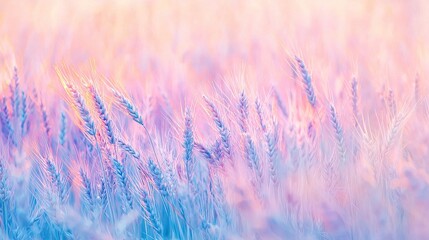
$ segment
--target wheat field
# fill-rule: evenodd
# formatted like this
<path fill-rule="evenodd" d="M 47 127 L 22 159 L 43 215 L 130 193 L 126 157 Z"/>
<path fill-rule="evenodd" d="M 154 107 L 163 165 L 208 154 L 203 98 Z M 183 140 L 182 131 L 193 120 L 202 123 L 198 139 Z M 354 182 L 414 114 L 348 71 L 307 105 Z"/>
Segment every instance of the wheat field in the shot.
<path fill-rule="evenodd" d="M 429 3 L 424 0 L 343 1 L 339 0 L 231 0 L 208 1 L 204 0 L 121 0 L 68 1 L 58 0 L 1 0 L 0 9 L 0 239 L 358 239 L 429 239 L 429 114 L 427 77 L 429 73 Z"/>

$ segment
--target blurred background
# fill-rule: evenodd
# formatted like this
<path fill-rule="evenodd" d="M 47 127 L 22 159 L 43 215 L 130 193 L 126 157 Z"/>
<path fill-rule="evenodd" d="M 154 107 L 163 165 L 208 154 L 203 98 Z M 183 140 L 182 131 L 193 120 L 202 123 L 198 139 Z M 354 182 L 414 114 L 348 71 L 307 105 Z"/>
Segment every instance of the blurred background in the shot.
<path fill-rule="evenodd" d="M 5 69 L 1 75 L 3 89 L 10 80 L 13 64 L 20 68 L 24 79 L 44 85 L 54 84 L 54 66 L 65 65 L 75 69 L 85 69 L 92 68 L 112 81 L 156 87 L 182 89 L 184 85 L 192 84 L 193 90 L 202 89 L 229 76 L 235 76 L 237 71 L 246 71 L 246 81 L 253 81 L 255 87 L 260 84 L 288 85 L 287 79 L 291 77 L 288 61 L 296 54 L 303 59 L 316 81 L 319 91 L 327 91 L 324 86 L 329 82 L 335 94 L 352 75 L 357 75 L 364 81 L 377 87 L 394 82 L 396 86 L 407 86 L 407 79 L 413 79 L 417 72 L 421 75 L 426 76 L 429 38 L 428 18 L 429 4 L 424 0 L 343 1 L 339 0 L 315 1 L 304 0 L 258 1 L 206 1 L 198 0 L 176 1 L 133 1 L 129 0 L 113 1 L 61 1 L 57 0 L 27 1 L 3 0 L 0 7 L 0 67 Z"/>

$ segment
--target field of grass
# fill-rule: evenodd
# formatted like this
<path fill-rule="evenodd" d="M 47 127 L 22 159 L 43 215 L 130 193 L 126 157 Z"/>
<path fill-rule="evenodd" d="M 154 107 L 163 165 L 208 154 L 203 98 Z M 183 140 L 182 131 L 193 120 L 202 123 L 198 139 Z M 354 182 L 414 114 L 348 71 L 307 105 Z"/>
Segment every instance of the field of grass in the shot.
<path fill-rule="evenodd" d="M 217 1 L 195 0 L 138 0 L 74 1 L 52 0 L 23 1 L 3 0 L 0 4 L 0 239 L 253 239 L 429 239 L 429 110 L 427 78 L 429 74 L 429 4 L 424 0 L 341 1 L 291 0 L 221 0 Z"/>

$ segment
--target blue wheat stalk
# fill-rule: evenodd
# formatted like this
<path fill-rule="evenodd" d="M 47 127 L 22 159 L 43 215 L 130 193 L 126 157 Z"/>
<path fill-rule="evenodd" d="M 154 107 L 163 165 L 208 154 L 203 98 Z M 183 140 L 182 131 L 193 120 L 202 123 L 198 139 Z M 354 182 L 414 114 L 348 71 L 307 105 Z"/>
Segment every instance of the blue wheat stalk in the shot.
<path fill-rule="evenodd" d="M 158 163 L 160 162 L 158 158 L 154 143 L 150 134 L 147 128 L 143 122 L 142 118 L 138 111 L 136 106 L 131 103 L 126 97 L 122 95 L 117 91 L 113 89 L 112 88 L 113 93 L 115 96 L 120 106 L 127 111 L 127 112 L 132 118 L 132 119 L 143 127 L 149 139 L 152 149 L 153 152 Z"/>
<path fill-rule="evenodd" d="M 112 168 L 106 160 L 103 165 L 104 166 L 106 170 L 102 169 L 102 175 L 98 197 L 98 202 L 101 206 L 102 212 L 103 215 L 108 218 L 114 222 L 115 220 L 115 213 L 112 207 L 113 206 L 112 195 L 112 194 L 115 190 L 115 180 L 114 182 L 115 174 Z"/>
<path fill-rule="evenodd" d="M 169 192 L 172 196 L 176 196 L 177 192 L 177 188 L 178 182 L 175 169 L 174 162 L 170 160 L 167 158 L 165 158 L 164 163 L 165 161 L 166 168 L 165 175 L 166 181 L 168 186 L 167 187 Z"/>
<path fill-rule="evenodd" d="M 277 177 L 275 165 L 274 161 L 276 160 L 277 154 L 277 145 L 278 139 L 274 136 L 277 134 L 271 134 L 267 133 L 266 135 L 265 133 L 265 139 L 267 147 L 267 153 L 269 161 L 270 173 L 271 178 L 275 184 L 277 181 Z"/>
<path fill-rule="evenodd" d="M 330 108 L 330 120 L 335 132 L 335 136 L 337 143 L 337 147 L 342 161 L 345 161 L 345 148 L 343 131 L 342 127 L 339 122 L 338 119 L 336 111 L 333 105 L 331 103 Z"/>
<path fill-rule="evenodd" d="M 105 179 L 101 179 L 99 195 L 98 194 L 98 199 L 100 204 L 104 210 L 107 209 L 108 205 L 107 207 L 108 202 L 107 197 L 106 183 Z"/>
<path fill-rule="evenodd" d="M 249 135 L 247 135 L 246 138 L 245 152 L 247 160 L 248 160 L 248 164 L 251 169 L 256 172 L 259 181 L 260 180 L 262 179 L 262 170 L 260 164 L 258 155 L 257 155 L 255 146 L 253 141 Z"/>
<path fill-rule="evenodd" d="M 26 134 L 25 133 L 25 126 L 28 115 L 27 110 L 27 104 L 26 95 L 22 90 L 22 100 L 21 117 L 21 127 L 22 135 Z"/>
<path fill-rule="evenodd" d="M 64 203 L 66 195 L 66 185 L 63 181 L 61 177 L 60 173 L 57 169 L 57 168 L 52 161 L 48 159 L 46 163 L 47 164 L 47 168 L 51 181 L 52 185 L 57 192 L 59 198 L 61 203 Z"/>
<path fill-rule="evenodd" d="M 115 180 L 116 176 L 115 177 L 115 172 L 114 168 L 107 158 L 103 160 L 105 161 L 104 162 L 106 177 L 105 175 L 106 181 L 106 187 L 108 188 L 107 191 L 110 191 L 116 189 L 117 184 Z"/>
<path fill-rule="evenodd" d="M 221 165 L 221 160 L 223 156 L 222 143 L 222 141 L 218 140 L 216 140 L 214 144 L 209 149 L 199 143 L 195 143 L 194 146 L 199 153 L 212 165 L 217 167 Z"/>
<path fill-rule="evenodd" d="M 164 178 L 161 169 L 150 159 L 149 158 L 148 164 L 149 170 L 153 180 L 154 181 L 157 188 L 163 196 L 168 196 L 168 190 L 166 186 L 165 187 Z"/>
<path fill-rule="evenodd" d="M 288 112 L 281 98 L 279 93 L 276 88 L 273 87 L 273 93 L 278 106 L 280 109 L 283 115 L 287 118 L 289 116 L 288 113 Z"/>
<path fill-rule="evenodd" d="M 183 136 L 184 141 L 183 146 L 184 150 L 184 154 L 183 159 L 185 164 L 187 177 L 188 182 L 191 182 L 192 175 L 194 162 L 193 155 L 194 140 L 192 128 L 192 120 L 190 110 L 191 109 L 187 108 L 185 114 L 185 128 Z"/>
<path fill-rule="evenodd" d="M 210 150 L 201 144 L 197 143 L 194 145 L 197 151 L 213 166 L 218 167 L 222 164 L 221 162 L 222 156 L 223 158 L 222 144 L 221 140 L 216 140 L 214 144 L 210 146 Z"/>
<path fill-rule="evenodd" d="M 267 128 L 265 122 L 264 123 L 264 118 L 263 114 L 262 105 L 259 100 L 260 99 L 256 99 L 255 102 L 256 110 L 258 117 L 259 123 L 261 128 L 264 133 L 267 132 Z"/>
<path fill-rule="evenodd" d="M 308 100 L 312 107 L 315 107 L 316 103 L 316 97 L 313 88 L 310 74 L 308 72 L 303 61 L 299 58 L 296 56 L 295 55 L 295 60 L 296 60 L 300 69 L 303 82 L 305 86 L 305 90 L 307 97 Z"/>
<path fill-rule="evenodd" d="M 46 133 L 49 138 L 50 135 L 50 127 L 48 119 L 48 115 L 44 106 L 43 102 L 41 102 L 40 109 L 41 107 L 42 115 L 42 119 L 45 130 Z"/>
<path fill-rule="evenodd" d="M 227 225 L 231 224 L 231 218 L 229 208 L 227 205 L 228 204 L 226 200 L 225 195 L 223 188 L 222 183 L 217 173 L 214 173 L 210 178 L 209 187 L 209 191 L 212 198 L 214 202 L 215 211 L 219 214 L 219 218 L 218 221 L 224 221 Z"/>
<path fill-rule="evenodd" d="M 68 83 L 66 85 L 74 101 L 74 103 L 85 125 L 85 129 L 87 134 L 94 136 L 95 136 L 96 132 L 95 126 L 93 121 L 87 108 L 84 100 L 80 93 L 76 90 L 72 84 Z"/>
<path fill-rule="evenodd" d="M 99 117 L 103 123 L 105 130 L 107 136 L 110 143 L 113 144 L 115 143 L 115 139 L 113 131 L 112 124 L 111 120 L 110 120 L 105 106 L 94 86 L 90 85 L 89 88 L 91 94 L 93 98 Z"/>
<path fill-rule="evenodd" d="M 66 128 L 67 124 L 66 119 L 66 115 L 63 113 L 61 113 L 60 125 L 59 140 L 61 146 L 64 146 L 66 137 Z"/>
<path fill-rule="evenodd" d="M 222 146 L 222 141 L 220 140 L 216 140 L 212 146 L 211 148 L 211 152 L 216 165 L 222 164 L 221 163 L 221 158 L 222 160 L 224 153 L 223 155 Z"/>
<path fill-rule="evenodd" d="M 0 204 L 2 215 L 2 220 L 1 222 L 3 226 L 5 234 L 10 234 L 10 230 L 9 228 L 12 223 L 11 224 L 9 213 L 9 197 L 10 199 L 9 190 L 6 181 L 7 181 L 7 177 L 4 165 L 3 164 L 2 160 L 0 160 Z"/>
<path fill-rule="evenodd" d="M 6 138 L 13 138 L 14 130 L 12 124 L 10 120 L 9 113 L 7 105 L 6 99 L 7 98 L 3 97 L 2 102 L 2 109 L 1 113 L 2 127 L 3 133 Z"/>
<path fill-rule="evenodd" d="M 118 92 L 114 90 L 113 91 L 113 92 L 118 102 L 127 112 L 132 118 L 133 120 L 141 125 L 144 125 L 142 118 L 137 109 L 126 97 L 122 95 Z"/>
<path fill-rule="evenodd" d="M 6 179 L 6 174 L 4 166 L 2 160 L 0 160 L 0 199 L 4 201 L 5 200 L 8 198 L 8 191 L 6 183 L 7 177 Z"/>
<path fill-rule="evenodd" d="M 84 196 L 88 204 L 89 209 L 92 213 L 94 210 L 94 202 L 92 190 L 91 183 L 86 173 L 81 169 L 80 172 L 80 174 L 82 182 L 84 189 Z"/>
<path fill-rule="evenodd" d="M 118 139 L 117 138 L 117 142 L 120 148 L 131 155 L 132 156 L 137 159 L 140 159 L 140 153 L 135 150 L 131 145 L 124 143 L 122 140 Z"/>
<path fill-rule="evenodd" d="M 239 124 L 241 129 L 243 133 L 246 133 L 248 131 L 247 120 L 249 116 L 249 108 L 247 98 L 244 92 L 242 92 L 239 99 L 239 104 L 238 108 L 240 113 L 240 119 Z"/>
<path fill-rule="evenodd" d="M 159 234 L 161 235 L 162 233 L 162 226 L 157 215 L 154 207 L 151 203 L 148 193 L 144 190 L 141 191 L 142 195 L 143 206 L 142 204 L 143 211 L 148 215 L 152 228 Z"/>
<path fill-rule="evenodd" d="M 208 98 L 204 96 L 204 99 L 210 110 L 213 119 L 216 125 L 221 137 L 224 150 L 229 157 L 231 154 L 230 138 L 230 134 L 228 129 L 223 122 L 219 115 L 218 111 L 216 107 Z"/>
<path fill-rule="evenodd" d="M 133 202 L 131 193 L 130 189 L 130 185 L 124 166 L 120 162 L 115 159 L 113 159 L 113 164 L 114 168 L 118 181 L 120 187 L 125 201 L 128 205 L 124 205 L 124 212 L 128 212 L 128 209 L 132 210 L 133 208 Z"/>
<path fill-rule="evenodd" d="M 214 160 L 210 151 L 205 147 L 201 144 L 197 143 L 194 144 L 196 145 L 194 145 L 197 151 L 208 161 L 212 164 L 214 163 Z"/>
<path fill-rule="evenodd" d="M 355 76 L 354 78 L 353 76 L 351 84 L 352 108 L 354 117 L 353 120 L 354 125 L 355 129 L 358 129 L 358 123 L 359 109 L 358 102 L 359 98 L 358 91 L 358 82 Z M 359 151 L 359 144 L 357 140 L 354 136 L 352 136 L 353 144 L 352 149 L 353 147 L 353 159 L 355 160 Z"/>
<path fill-rule="evenodd" d="M 12 96 L 11 97 L 11 104 L 14 116 L 17 117 L 19 116 L 19 102 L 20 104 L 19 97 L 19 82 L 18 71 L 16 67 L 14 67 L 13 74 L 13 87 L 11 84 L 10 88 Z"/>
<path fill-rule="evenodd" d="M 276 134 L 272 133 L 272 134 L 269 133 L 264 120 L 264 115 L 262 107 L 262 105 L 258 99 L 255 101 L 257 116 L 258 114 L 259 122 L 260 126 L 264 134 L 266 146 L 267 148 L 266 152 L 268 156 L 270 171 L 270 176 L 274 183 L 278 182 L 277 181 L 276 173 L 275 164 L 274 162 L 277 156 L 277 144 L 278 140 L 277 139 Z M 272 130 L 276 132 L 276 129 Z"/>
<path fill-rule="evenodd" d="M 33 97 L 28 98 L 29 101 L 28 105 L 28 109 L 29 115 L 35 111 L 36 110 L 37 102 L 39 101 L 38 98 L 37 90 L 34 87 L 31 92 L 32 96 Z M 27 124 L 30 125 L 31 123 L 31 121 L 28 121 Z"/>

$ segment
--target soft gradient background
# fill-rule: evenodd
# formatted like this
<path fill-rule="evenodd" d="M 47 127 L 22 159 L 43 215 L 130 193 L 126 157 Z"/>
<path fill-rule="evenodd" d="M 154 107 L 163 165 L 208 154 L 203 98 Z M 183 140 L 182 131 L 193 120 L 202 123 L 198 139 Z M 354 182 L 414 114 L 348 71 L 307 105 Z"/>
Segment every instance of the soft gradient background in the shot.
<path fill-rule="evenodd" d="M 114 123 L 116 134 L 141 151 L 145 163 L 152 153 L 148 143 L 148 135 L 115 107 L 111 89 L 118 89 L 138 106 L 153 138 L 160 155 L 174 162 L 159 164 L 164 173 L 171 165 L 178 174 L 183 173 L 183 157 L 184 107 L 191 109 L 196 141 L 209 146 L 219 137 L 209 109 L 201 96 L 208 96 L 218 107 L 221 116 L 230 130 L 236 165 L 221 170 L 205 169 L 220 175 L 233 223 L 227 228 L 213 223 L 213 231 L 229 239 L 281 239 L 283 235 L 303 239 L 307 230 L 321 229 L 333 239 L 424 239 L 428 236 L 429 136 L 427 98 L 427 78 L 429 74 L 429 2 L 425 0 L 336 1 L 332 0 L 268 1 L 204 1 L 198 0 L 176 1 L 83 1 L 24 1 L 2 0 L 0 4 L 0 92 L 8 97 L 13 67 L 17 67 L 22 89 L 27 91 L 28 99 L 35 102 L 35 113 L 40 114 L 39 103 L 43 102 L 52 128 L 52 135 L 46 137 L 41 129 L 42 118 L 37 115 L 31 117 L 35 124 L 20 148 L 0 148 L 10 156 L 8 162 L 12 166 L 17 156 L 28 156 L 42 151 L 37 144 L 45 141 L 54 149 L 60 113 L 65 111 L 73 134 L 80 137 L 78 129 L 83 130 L 79 113 L 70 106 L 73 102 L 64 90 L 63 83 L 72 82 L 85 97 L 93 117 L 98 115 L 82 82 L 91 82 L 97 87 Z M 241 92 L 245 92 L 251 106 L 250 133 L 261 159 L 265 182 L 261 191 L 266 199 L 262 201 L 255 194 L 245 160 L 244 133 L 240 132 L 238 103 Z M 264 140 L 254 108 L 256 97 L 262 101 L 269 130 L 279 134 L 279 185 L 271 186 Z M 64 148 L 55 153 L 59 164 L 70 171 L 71 191 L 78 196 L 82 190 L 78 172 L 87 162 L 74 159 L 74 152 Z M 343 129 L 347 155 L 347 165 L 338 163 L 336 136 L 332 128 L 329 104 L 335 105 Z M 295 55 L 302 59 L 311 75 L 318 103 L 317 109 L 309 107 L 300 74 L 297 70 Z M 329 192 L 323 181 L 324 161 L 332 160 L 337 164 L 339 191 Z M 354 76 L 359 83 L 359 113 L 352 111 L 350 85 Z M 33 162 L 24 159 L 26 169 L 15 166 L 14 177 L 29 174 Z M 101 224 L 97 230 L 103 233 L 112 226 Z M 289 220 L 298 231 L 288 233 Z M 96 187 L 97 171 L 90 171 Z M 156 193 L 153 198 L 161 206 L 162 199 Z M 125 167 L 132 172 L 135 160 Z M 124 236 L 109 232 L 114 239 Z M 178 184 L 187 184 L 182 175 Z M 287 112 L 282 112 L 282 103 Z"/>
<path fill-rule="evenodd" d="M 9 67 L 14 61 L 20 69 L 25 67 L 25 76 L 32 76 L 31 80 L 43 85 L 52 82 L 52 68 L 60 64 L 66 64 L 75 68 L 85 68 L 92 62 L 97 71 L 115 81 L 148 85 L 156 84 L 168 88 L 185 90 L 183 85 L 188 83 L 197 88 L 207 86 L 244 66 L 251 77 L 252 84 L 271 82 L 282 85 L 290 75 L 287 62 L 289 55 L 299 55 L 304 58 L 322 91 L 327 91 L 325 85 L 329 82 L 335 92 L 343 82 L 336 79 L 349 79 L 352 74 L 358 75 L 367 83 L 379 88 L 381 84 L 393 84 L 400 88 L 408 86 L 406 78 L 414 76 L 418 71 L 423 77 L 427 66 L 424 60 L 428 54 L 427 44 L 429 37 L 428 19 L 429 5 L 424 1 L 386 1 L 259 1 L 82 1 L 13 1 L 3 0 L 0 7 L 1 67 Z"/>

